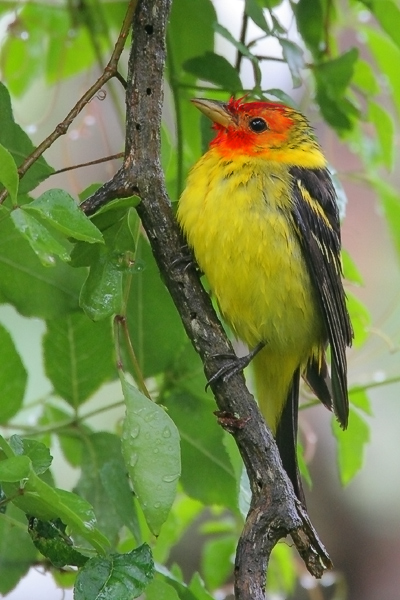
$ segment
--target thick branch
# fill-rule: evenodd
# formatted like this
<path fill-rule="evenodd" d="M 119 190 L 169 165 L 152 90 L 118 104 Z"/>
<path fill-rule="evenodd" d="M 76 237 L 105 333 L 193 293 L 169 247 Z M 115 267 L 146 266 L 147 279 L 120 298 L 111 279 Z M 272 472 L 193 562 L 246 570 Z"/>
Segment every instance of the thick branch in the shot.
<path fill-rule="evenodd" d="M 139 0 L 134 20 L 134 34 L 129 63 L 127 95 L 127 130 L 125 164 L 115 178 L 82 205 L 86 213 L 91 213 L 108 200 L 115 198 L 116 190 L 138 194 L 142 200 L 137 208 L 163 279 L 177 307 L 186 330 L 203 362 L 206 376 L 209 380 L 220 366 L 213 357 L 218 354 L 232 354 L 233 349 L 224 332 L 195 270 L 185 268 L 185 257 L 182 250 L 183 240 L 173 217 L 160 163 L 160 130 L 163 95 L 162 87 L 165 53 L 165 31 L 171 0 Z M 234 436 L 248 473 L 252 491 L 252 503 L 238 547 L 235 569 L 235 591 L 237 600 L 262 600 L 264 596 L 266 571 L 271 550 L 279 539 L 290 533 L 311 574 L 321 577 L 324 569 L 331 566 L 330 560 L 309 521 L 307 514 L 294 495 L 293 489 L 282 466 L 276 445 L 260 414 L 256 404 L 246 387 L 243 375 L 238 373 L 229 380 L 229 384 L 219 380 L 211 385 L 219 409 L 218 416 L 220 424 Z"/>

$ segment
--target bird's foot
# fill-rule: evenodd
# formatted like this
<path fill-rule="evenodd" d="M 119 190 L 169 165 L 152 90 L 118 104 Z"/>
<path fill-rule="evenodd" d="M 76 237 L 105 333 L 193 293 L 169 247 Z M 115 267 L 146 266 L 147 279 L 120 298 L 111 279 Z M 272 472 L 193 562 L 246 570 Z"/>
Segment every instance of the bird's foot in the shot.
<path fill-rule="evenodd" d="M 212 358 L 228 360 L 229 362 L 221 367 L 208 381 L 205 390 L 214 382 L 221 378 L 227 381 L 235 374 L 244 370 L 258 352 L 264 348 L 266 342 L 261 342 L 247 354 L 242 357 L 238 357 L 232 354 L 222 354 L 212 355 Z"/>

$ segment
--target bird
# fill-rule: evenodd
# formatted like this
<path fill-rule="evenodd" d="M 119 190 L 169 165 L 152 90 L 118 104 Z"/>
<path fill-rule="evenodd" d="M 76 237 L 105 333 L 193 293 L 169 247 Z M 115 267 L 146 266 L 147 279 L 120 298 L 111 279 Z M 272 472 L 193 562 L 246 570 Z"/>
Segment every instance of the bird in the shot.
<path fill-rule="evenodd" d="M 347 428 L 349 411 L 347 376 L 346 347 L 351 346 L 353 335 L 342 278 L 340 221 L 336 195 L 325 157 L 308 120 L 302 113 L 282 103 L 231 98 L 226 102 L 197 98 L 192 100 L 194 106 L 212 121 L 215 135 L 206 152 L 190 170 L 185 188 L 178 202 L 177 219 L 201 272 L 205 275 L 223 318 L 235 335 L 250 348 L 258 404 L 267 424 L 275 438 L 283 465 L 299 500 L 305 502 L 296 453 L 300 378 L 302 377 L 320 401 L 335 414 L 342 428 Z M 327 355 L 331 359 L 329 372 Z"/>

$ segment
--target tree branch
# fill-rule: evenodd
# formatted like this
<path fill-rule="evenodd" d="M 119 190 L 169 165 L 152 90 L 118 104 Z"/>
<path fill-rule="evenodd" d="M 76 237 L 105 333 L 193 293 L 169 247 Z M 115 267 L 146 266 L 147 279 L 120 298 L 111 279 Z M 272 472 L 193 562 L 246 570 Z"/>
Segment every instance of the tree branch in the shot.
<path fill-rule="evenodd" d="M 113 179 L 81 205 L 88 215 L 121 193 L 125 196 L 135 193 L 142 199 L 137 209 L 147 234 L 162 277 L 177 307 L 188 335 L 203 362 L 206 376 L 209 380 L 221 364 L 216 365 L 215 355 L 233 354 L 233 349 L 227 338 L 195 270 L 186 268 L 182 236 L 173 217 L 160 162 L 160 131 L 163 96 L 162 84 L 165 58 L 165 35 L 171 0 L 139 0 L 133 23 L 134 33 L 130 57 L 127 87 L 127 133 L 124 165 Z M 270 553 L 279 539 L 290 534 L 310 573 L 319 578 L 325 569 L 332 567 L 330 559 L 311 524 L 304 508 L 298 501 L 281 463 L 278 450 L 253 398 L 247 389 L 243 375 L 239 373 L 230 379 L 228 384 L 222 379 L 211 384 L 219 410 L 217 414 L 219 423 L 234 436 L 248 472 L 252 493 L 251 507 L 238 545 L 235 568 L 235 592 L 237 600 L 262 600 L 265 596 L 265 579 Z"/>

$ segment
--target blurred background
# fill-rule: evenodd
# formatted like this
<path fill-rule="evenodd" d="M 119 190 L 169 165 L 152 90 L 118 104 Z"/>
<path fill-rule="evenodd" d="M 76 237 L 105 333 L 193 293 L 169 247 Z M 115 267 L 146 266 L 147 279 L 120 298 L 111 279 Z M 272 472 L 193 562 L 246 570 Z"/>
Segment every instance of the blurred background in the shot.
<path fill-rule="evenodd" d="M 310 460 L 313 488 L 308 491 L 308 507 L 312 520 L 335 564 L 335 572 L 325 576 L 322 583 L 326 588 L 324 594 L 298 563 L 305 591 L 299 591 L 295 598 L 335 598 L 329 590 L 334 588 L 352 600 L 400 600 L 400 414 L 399 393 L 400 273 L 397 255 L 380 206 L 373 192 L 360 179 L 361 161 L 322 121 L 305 88 L 293 89 L 289 68 L 279 60 L 262 64 L 264 88 L 280 88 L 297 102 L 316 128 L 318 137 L 330 164 L 336 171 L 348 198 L 342 230 L 343 247 L 350 253 L 363 278 L 363 285 L 348 287 L 367 307 L 371 314 L 370 338 L 363 347 L 349 352 L 349 385 L 370 384 L 369 396 L 373 414 L 368 420 L 371 426 L 370 441 L 366 448 L 363 468 L 344 489 L 340 484 L 336 464 L 336 444 L 331 431 L 330 417 L 320 405 L 301 414 L 300 428 Z M 119 111 L 109 90 L 92 100 L 73 124 L 66 136 L 58 140 L 45 155 L 49 164 L 58 169 L 123 151 L 123 123 L 124 101 L 122 88 L 113 84 Z M 92 68 L 88 72 L 50 86 L 39 76 L 24 96 L 12 98 L 15 118 L 37 145 L 62 120 L 75 101 L 93 82 L 99 72 Z M 31 403 L 51 392 L 51 386 L 44 373 L 41 356 L 41 339 L 45 326 L 40 320 L 23 318 L 10 306 L 0 305 L 0 320 L 11 330 L 17 346 L 29 371 L 29 388 L 26 400 L 28 418 L 35 422 L 35 407 Z M 52 176 L 37 190 L 38 194 L 51 187 L 66 187 L 74 197 L 94 181 L 103 182 L 113 176 L 120 162 L 116 160 Z M 72 598 L 72 592 L 57 590 L 51 578 L 43 572 L 32 570 L 16 589 L 6 597 L 10 600 Z M 239 36 L 243 12 L 243 0 L 213 0 L 220 21 L 235 37 Z M 198 567 L 199 553 L 190 554 L 196 532 L 192 531 L 174 552 L 174 557 L 187 573 Z M 337 42 L 343 52 L 355 45 L 368 56 L 361 36 L 346 30 Z M 119 395 L 118 384 L 111 384 L 87 404 L 88 410 Z M 77 480 L 77 473 L 56 453 L 63 477 L 62 486 L 70 489 Z M 277 11 L 280 19 L 297 39 L 289 3 L 284 1 Z M 235 53 L 231 44 L 216 34 L 216 52 L 235 62 Z M 261 40 L 257 49 L 260 54 L 281 56 L 281 51 L 275 41 Z M 0 40 L 12 25 L 14 16 L 0 14 Z M 253 71 L 245 63 L 241 74 L 244 87 L 252 87 Z M 107 429 L 118 415 L 95 418 L 95 426 Z M 247 39 L 257 38 L 261 32 L 250 22 Z M 388 176 L 394 186 L 399 187 L 398 168 Z M 165 112 L 168 116 L 171 97 L 167 88 Z M 344 435 L 352 437 L 351 421 Z M 390 105 L 389 95 L 381 101 Z"/>

